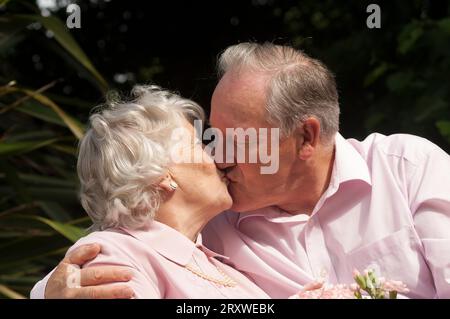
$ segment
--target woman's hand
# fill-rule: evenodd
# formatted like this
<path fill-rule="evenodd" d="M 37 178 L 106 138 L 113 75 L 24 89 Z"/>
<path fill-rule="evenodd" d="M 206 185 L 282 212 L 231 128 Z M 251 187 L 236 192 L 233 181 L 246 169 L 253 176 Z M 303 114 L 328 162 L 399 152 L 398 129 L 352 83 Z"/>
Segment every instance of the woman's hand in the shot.
<path fill-rule="evenodd" d="M 106 285 L 111 283 L 128 282 L 132 277 L 132 273 L 127 267 L 115 266 L 99 266 L 82 269 L 79 268 L 97 256 L 101 250 L 100 244 L 91 244 L 81 246 L 71 252 L 62 260 L 48 280 L 45 291 L 45 299 L 128 299 L 133 298 L 134 294 L 133 290 L 125 284 L 112 285 Z"/>

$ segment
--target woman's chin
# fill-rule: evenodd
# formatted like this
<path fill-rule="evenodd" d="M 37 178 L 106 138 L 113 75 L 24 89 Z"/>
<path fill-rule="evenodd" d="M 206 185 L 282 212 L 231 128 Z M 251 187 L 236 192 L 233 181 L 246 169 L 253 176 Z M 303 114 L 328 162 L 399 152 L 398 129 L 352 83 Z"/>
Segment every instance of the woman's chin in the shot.
<path fill-rule="evenodd" d="M 228 192 L 228 191 L 225 187 L 225 189 L 218 197 L 216 201 L 216 202 L 220 208 L 219 208 L 221 212 L 227 210 L 231 208 L 233 204 L 233 202 L 232 198 Z"/>
<path fill-rule="evenodd" d="M 209 205 L 208 206 L 212 208 L 216 215 L 231 208 L 233 204 L 233 200 L 231 196 L 225 183 L 220 183 L 210 187 L 209 191 L 213 191 L 207 195 L 204 199 L 208 198 Z"/>
<path fill-rule="evenodd" d="M 225 206 L 223 210 L 227 210 L 231 208 L 233 205 L 233 201 L 229 193 L 227 191 L 226 200 L 224 206 Z"/>

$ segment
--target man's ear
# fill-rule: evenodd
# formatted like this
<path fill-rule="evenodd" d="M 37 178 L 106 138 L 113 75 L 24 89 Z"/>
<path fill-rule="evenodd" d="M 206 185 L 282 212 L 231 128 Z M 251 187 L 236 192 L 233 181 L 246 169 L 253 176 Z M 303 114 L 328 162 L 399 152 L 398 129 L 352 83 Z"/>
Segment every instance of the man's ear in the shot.
<path fill-rule="evenodd" d="M 296 131 L 298 138 L 297 137 L 298 143 L 298 155 L 301 160 L 306 160 L 310 158 L 313 154 L 315 149 L 319 143 L 320 137 L 320 124 L 319 120 L 314 117 L 310 117 L 303 121 L 301 126 Z"/>

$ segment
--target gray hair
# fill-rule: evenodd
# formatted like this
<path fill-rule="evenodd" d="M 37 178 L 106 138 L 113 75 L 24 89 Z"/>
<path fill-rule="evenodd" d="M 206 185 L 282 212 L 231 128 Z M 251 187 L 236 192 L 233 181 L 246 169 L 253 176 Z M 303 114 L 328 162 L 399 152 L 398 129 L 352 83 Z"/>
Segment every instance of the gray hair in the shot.
<path fill-rule="evenodd" d="M 244 68 L 271 75 L 268 89 L 266 109 L 268 116 L 269 123 L 280 128 L 281 134 L 285 136 L 293 132 L 300 122 L 309 117 L 314 117 L 318 119 L 321 125 L 321 135 L 324 142 L 330 142 L 339 129 L 339 109 L 338 94 L 334 77 L 330 70 L 321 62 L 308 56 L 304 53 L 288 46 L 281 46 L 267 42 L 263 44 L 251 43 L 242 43 L 228 47 L 218 58 L 218 72 L 220 77 L 228 71 Z"/>
<path fill-rule="evenodd" d="M 108 101 L 99 113 L 91 115 L 89 128 L 80 143 L 77 170 L 80 181 L 80 199 L 82 205 L 94 223 L 93 228 L 98 229 L 117 227 L 139 228 L 153 218 L 161 202 L 161 191 L 157 185 L 165 175 L 170 164 L 170 139 L 173 129 L 182 125 L 182 120 L 204 119 L 204 113 L 201 107 L 192 101 L 155 86 L 136 86 L 132 91 L 133 100 L 129 101 Z"/>

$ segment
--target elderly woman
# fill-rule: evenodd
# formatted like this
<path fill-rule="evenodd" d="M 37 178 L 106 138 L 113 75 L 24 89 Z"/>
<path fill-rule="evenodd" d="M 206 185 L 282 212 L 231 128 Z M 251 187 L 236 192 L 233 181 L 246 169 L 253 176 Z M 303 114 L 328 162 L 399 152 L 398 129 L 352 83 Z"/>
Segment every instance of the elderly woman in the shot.
<path fill-rule="evenodd" d="M 134 100 L 130 102 L 113 103 L 90 117 L 90 127 L 80 144 L 77 169 L 81 185 L 80 197 L 82 205 L 91 218 L 96 231 L 79 240 L 69 251 L 83 244 L 98 243 L 102 248 L 100 255 L 83 267 L 94 267 L 100 265 L 117 265 L 129 267 L 133 274 L 131 281 L 127 283 L 133 290 L 135 298 L 267 298 L 266 294 L 244 275 L 220 261 L 226 259 L 203 246 L 200 232 L 210 219 L 231 206 L 232 202 L 227 190 L 227 182 L 196 138 L 191 121 L 204 118 L 203 111 L 196 103 L 156 87 L 139 87 L 133 89 Z M 187 137 L 175 143 L 172 137 L 174 130 L 185 128 Z M 203 155 L 201 162 L 191 160 L 196 152 Z M 174 161 L 174 157 L 186 159 L 183 161 Z"/>

